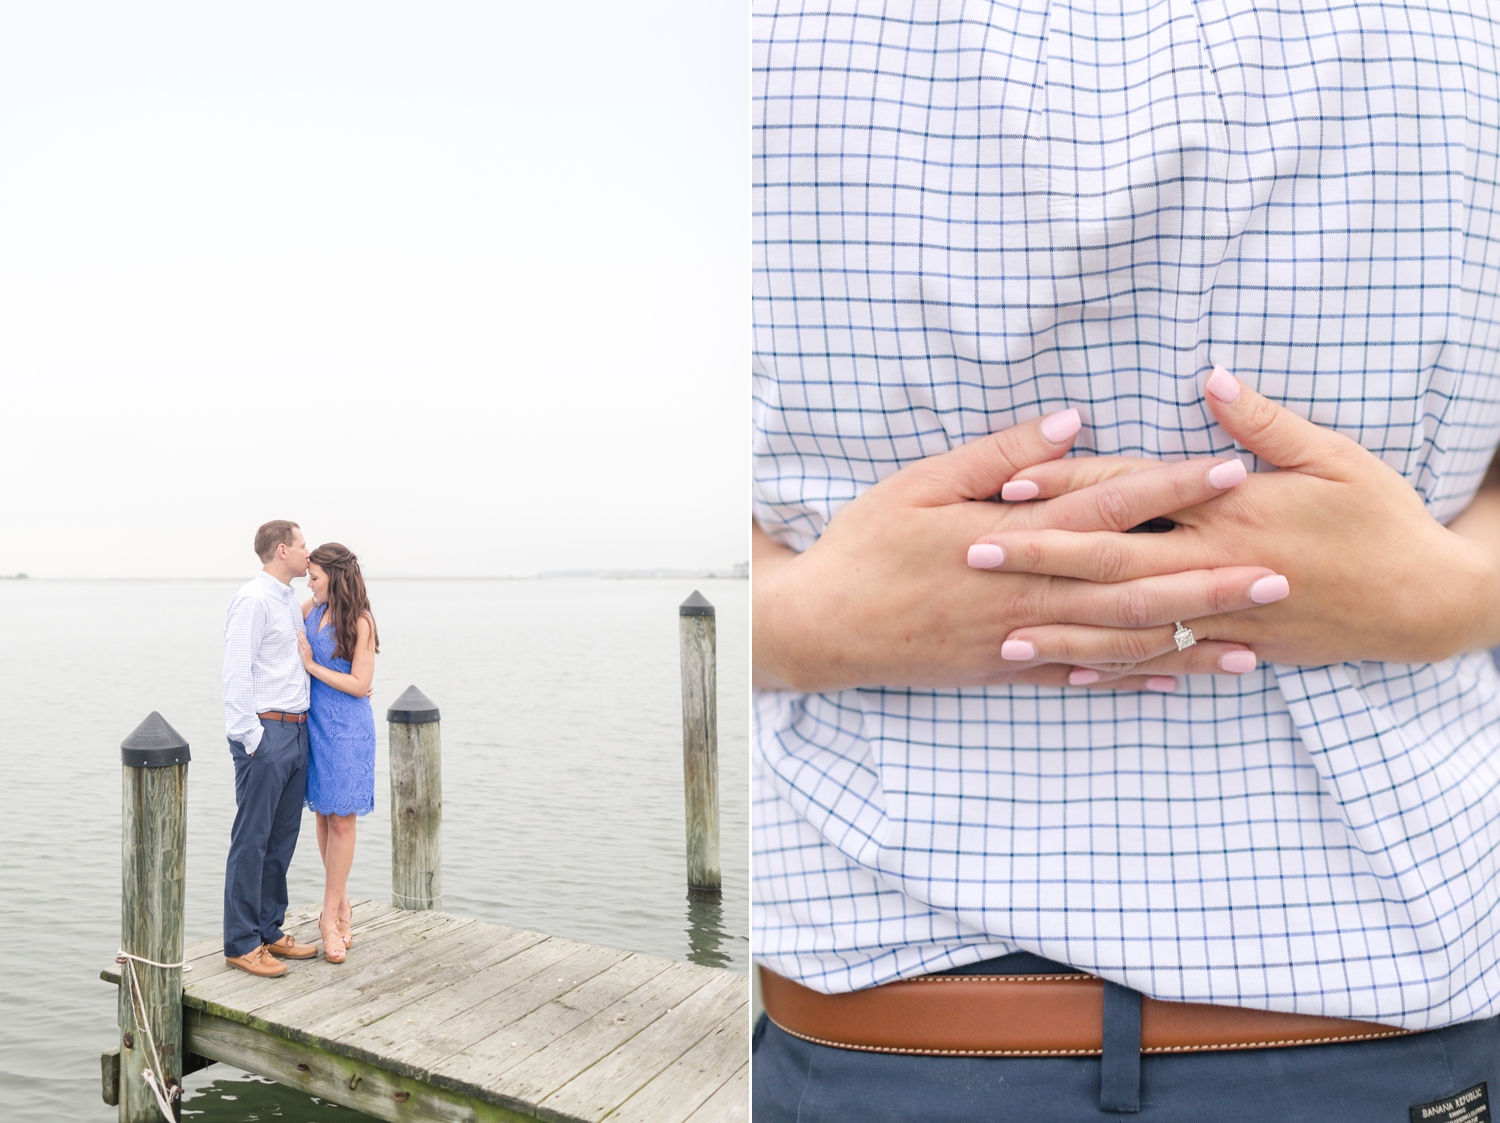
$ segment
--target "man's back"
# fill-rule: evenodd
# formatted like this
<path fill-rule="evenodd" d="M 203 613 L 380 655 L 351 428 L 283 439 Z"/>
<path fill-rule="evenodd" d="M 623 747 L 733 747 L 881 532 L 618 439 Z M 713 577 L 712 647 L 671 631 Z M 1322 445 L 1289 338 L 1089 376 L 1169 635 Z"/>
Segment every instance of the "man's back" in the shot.
<path fill-rule="evenodd" d="M 1484 8 L 1340 3 L 1236 5 L 1165 0 L 1110 14 L 1059 4 L 803 7 L 758 17 L 756 515 L 770 534 L 804 550 L 843 504 L 901 466 L 1037 414 L 1076 405 L 1086 417 L 1081 452 L 1173 459 L 1235 450 L 1200 402 L 1200 379 L 1213 362 L 1250 373 L 1260 391 L 1382 456 L 1444 521 L 1468 504 L 1500 436 L 1496 298 L 1500 242 L 1490 237 L 1500 141 L 1495 28 Z M 1024 949 L 1097 972 L 1159 997 L 1366 1018 L 1421 1028 L 1495 1013 L 1492 916 L 1500 899 L 1500 792 L 1490 761 L 1500 742 L 1500 678 L 1482 655 L 1431 664 L 1261 668 L 1239 679 L 1192 679 L 1173 697 L 1022 687 L 762 695 L 758 705 L 755 838 L 757 959 L 819 990 L 844 991 Z"/>

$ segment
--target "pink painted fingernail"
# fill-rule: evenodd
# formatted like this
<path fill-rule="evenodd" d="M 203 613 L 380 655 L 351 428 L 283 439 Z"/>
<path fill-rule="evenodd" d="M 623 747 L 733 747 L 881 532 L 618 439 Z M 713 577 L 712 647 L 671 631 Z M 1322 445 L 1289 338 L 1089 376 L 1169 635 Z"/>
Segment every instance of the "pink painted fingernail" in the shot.
<path fill-rule="evenodd" d="M 1077 408 L 1070 408 L 1044 417 L 1039 426 L 1042 436 L 1051 443 L 1057 444 L 1066 441 L 1078 432 L 1081 427 L 1081 418 Z"/>
<path fill-rule="evenodd" d="M 1215 366 L 1210 376 L 1205 383 L 1205 390 L 1221 402 L 1231 403 L 1237 400 L 1241 389 L 1238 380 L 1226 370 L 1220 366 Z"/>
<path fill-rule="evenodd" d="M 1252 651 L 1232 651 L 1224 655 L 1219 661 L 1220 668 L 1226 672 L 1234 674 L 1242 674 L 1247 673 L 1255 669 L 1258 660 Z"/>
<path fill-rule="evenodd" d="M 1289 583 L 1286 577 L 1278 574 L 1261 578 L 1252 584 L 1249 590 L 1250 599 L 1257 604 L 1269 604 L 1283 599 L 1289 595 Z"/>
<path fill-rule="evenodd" d="M 1169 693 L 1174 692 L 1178 686 L 1175 678 L 1167 676 L 1153 676 L 1148 678 L 1145 684 L 1146 689 L 1154 692 Z"/>
<path fill-rule="evenodd" d="M 1208 471 L 1207 477 L 1210 485 L 1217 489 L 1227 489 L 1236 485 L 1247 478 L 1247 470 L 1242 461 L 1235 459 L 1218 464 Z"/>
<path fill-rule="evenodd" d="M 997 545 L 980 543 L 969 547 L 967 555 L 967 562 L 970 567 L 980 569 L 995 569 L 1003 565 L 1006 556 L 1003 548 Z"/>
<path fill-rule="evenodd" d="M 1101 677 L 1100 672 L 1087 668 L 1076 668 L 1069 674 L 1069 683 L 1073 685 L 1087 685 L 1097 682 Z"/>
<path fill-rule="evenodd" d="M 1033 644 L 1027 641 L 1007 640 L 1002 644 L 1001 655 L 1004 660 L 1011 661 L 1030 661 L 1036 657 L 1036 650 Z"/>
<path fill-rule="evenodd" d="M 1006 501 L 1024 501 L 1036 498 L 1040 493 L 1040 486 L 1032 480 L 1018 480 L 1005 483 L 1000 490 L 1001 498 Z"/>

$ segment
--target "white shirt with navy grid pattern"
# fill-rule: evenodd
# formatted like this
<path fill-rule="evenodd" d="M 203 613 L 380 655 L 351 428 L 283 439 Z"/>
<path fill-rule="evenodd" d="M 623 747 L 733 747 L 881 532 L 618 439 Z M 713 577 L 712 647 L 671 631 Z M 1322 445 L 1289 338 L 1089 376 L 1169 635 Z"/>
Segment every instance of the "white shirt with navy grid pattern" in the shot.
<path fill-rule="evenodd" d="M 309 702 L 309 677 L 303 665 L 297 642 L 298 633 L 305 631 L 299 601 L 289 585 L 263 571 L 238 591 L 227 609 L 224 635 L 223 696 L 227 738 L 239 742 L 252 756 L 259 745 L 263 731 L 257 714 L 269 711 L 306 713 Z"/>
<path fill-rule="evenodd" d="M 1244 456 L 1201 405 L 1203 376 L 1219 363 L 1300 414 L 1355 439 L 1405 476 L 1440 521 L 1467 506 L 1500 439 L 1497 34 L 1484 0 L 1126 0 L 1120 4 L 758 0 L 753 22 L 755 130 L 755 516 L 776 540 L 805 550 L 841 505 L 906 464 L 1039 414 L 1076 405 L 1085 419 L 1077 455 Z M 1016 687 L 758 694 L 755 706 L 753 805 L 754 956 L 769 968 L 821 991 L 842 992 L 1026 949 L 1158 996 L 1431 1027 L 1500 1013 L 1500 678 L 1487 655 L 1423 665 L 1264 666 L 1243 677 L 1188 676 L 1174 695 Z"/>

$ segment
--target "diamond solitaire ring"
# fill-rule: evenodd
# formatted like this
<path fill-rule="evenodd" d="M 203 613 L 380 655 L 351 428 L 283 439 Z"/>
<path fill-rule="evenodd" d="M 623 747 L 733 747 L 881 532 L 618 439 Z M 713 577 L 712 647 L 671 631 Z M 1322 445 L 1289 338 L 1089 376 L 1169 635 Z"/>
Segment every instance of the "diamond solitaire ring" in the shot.
<path fill-rule="evenodd" d="M 1173 637 L 1179 653 L 1196 644 L 1197 641 L 1193 631 L 1180 621 L 1175 624 L 1175 631 Z"/>

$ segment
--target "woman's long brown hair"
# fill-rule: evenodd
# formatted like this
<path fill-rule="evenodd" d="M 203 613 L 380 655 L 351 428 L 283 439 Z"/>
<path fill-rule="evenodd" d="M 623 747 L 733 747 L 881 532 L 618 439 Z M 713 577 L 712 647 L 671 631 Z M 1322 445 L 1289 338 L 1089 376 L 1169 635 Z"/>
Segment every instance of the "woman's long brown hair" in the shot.
<path fill-rule="evenodd" d="M 339 543 L 330 542 L 321 545 L 309 555 L 309 561 L 324 571 L 328 579 L 328 611 L 332 612 L 335 631 L 333 657 L 351 660 L 357 645 L 357 624 L 362 615 L 369 618 L 375 652 L 379 652 L 378 634 L 356 555 Z"/>

